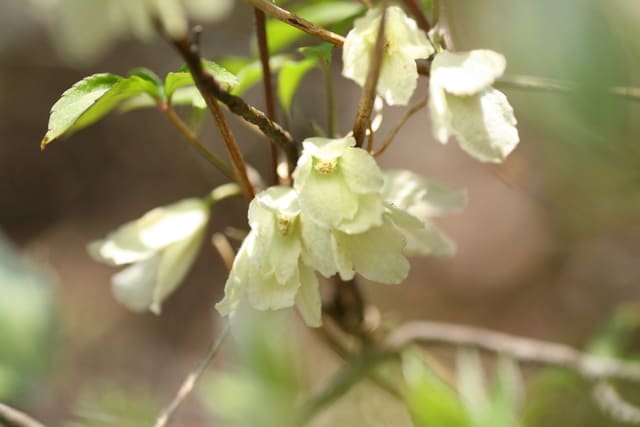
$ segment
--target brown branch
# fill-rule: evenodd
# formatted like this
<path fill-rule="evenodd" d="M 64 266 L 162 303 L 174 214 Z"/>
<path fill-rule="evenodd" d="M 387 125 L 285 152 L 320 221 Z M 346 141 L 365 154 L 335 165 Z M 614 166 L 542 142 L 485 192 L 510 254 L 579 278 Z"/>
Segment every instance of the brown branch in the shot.
<path fill-rule="evenodd" d="M 413 115 L 422 109 L 427 105 L 428 98 L 425 99 L 412 107 L 407 111 L 400 120 L 391 131 L 383 143 L 380 148 L 372 152 L 372 156 L 376 157 L 380 155 L 389 147 L 400 130 Z"/>
<path fill-rule="evenodd" d="M 273 121 L 277 120 L 276 115 L 275 102 L 274 98 L 272 76 L 269 58 L 269 53 L 266 28 L 266 17 L 264 12 L 257 8 L 254 8 L 257 41 L 262 70 L 264 95 L 267 113 L 267 117 Z M 273 176 L 273 181 L 276 185 L 279 180 L 277 171 L 278 165 L 278 148 L 274 141 L 270 141 L 272 170 Z"/>
<path fill-rule="evenodd" d="M 168 119 L 191 145 L 196 148 L 203 157 L 228 178 L 235 181 L 236 177 L 234 173 L 225 162 L 207 148 L 176 113 L 168 104 L 162 102 L 157 104 L 158 106 Z"/>
<path fill-rule="evenodd" d="M 172 401 L 161 414 L 156 421 L 153 427 L 166 427 L 171 421 L 177 411 L 193 390 L 196 384 L 203 374 L 209 364 L 218 353 L 228 333 L 230 327 L 226 324 L 217 338 L 213 340 L 205 356 L 198 366 L 186 377 L 176 395 Z"/>
<path fill-rule="evenodd" d="M 314 24 L 280 7 L 268 0 L 248 0 L 254 7 L 261 10 L 265 13 L 272 17 L 296 28 L 312 36 L 341 47 L 344 43 L 344 37 L 338 34 L 332 32 Z"/>
<path fill-rule="evenodd" d="M 426 16 L 423 12 L 418 4 L 415 0 L 403 0 L 404 5 L 407 7 L 421 29 L 426 33 L 430 32 L 431 26 Z"/>
<path fill-rule="evenodd" d="M 576 371 L 590 380 L 616 379 L 636 382 L 640 382 L 640 363 L 632 363 L 614 359 L 601 357 L 582 353 L 567 345 L 520 337 L 475 327 L 428 321 L 422 322 L 410 322 L 392 331 L 386 340 L 386 344 L 392 349 L 401 349 L 408 345 L 415 343 L 424 345 L 437 343 L 445 345 L 464 346 L 476 348 L 491 352 L 508 355 L 520 361 L 535 364 L 556 366 Z"/>
<path fill-rule="evenodd" d="M 19 411 L 7 405 L 0 403 L 0 425 L 8 427 L 45 427 L 44 425 L 22 412 Z"/>
<path fill-rule="evenodd" d="M 297 158 L 297 147 L 291 135 L 278 124 L 268 118 L 263 112 L 248 104 L 241 98 L 230 93 L 221 88 L 217 81 L 202 66 L 197 44 L 193 43 L 186 39 L 172 40 L 174 46 L 182 56 L 193 76 L 195 84 L 202 94 L 205 101 L 209 102 L 216 99 L 225 104 L 232 113 L 257 126 L 267 138 L 277 143 L 285 152 L 291 165 L 295 165 Z M 195 35 L 199 32 L 201 28 L 195 28 Z"/>
<path fill-rule="evenodd" d="M 369 124 L 370 117 L 374 104 L 378 82 L 382 65 L 384 49 L 386 42 L 385 38 L 386 6 L 382 12 L 380 23 L 375 44 L 372 52 L 367 75 L 359 103 L 353 128 L 353 134 L 357 147 L 361 147 L 363 143 Z"/>

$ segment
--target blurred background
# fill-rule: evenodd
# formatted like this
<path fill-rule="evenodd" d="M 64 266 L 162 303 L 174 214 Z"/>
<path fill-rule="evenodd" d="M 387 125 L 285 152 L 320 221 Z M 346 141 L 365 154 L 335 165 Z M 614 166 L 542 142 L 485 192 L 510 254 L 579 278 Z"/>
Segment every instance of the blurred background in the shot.
<path fill-rule="evenodd" d="M 89 259 L 86 244 L 151 209 L 187 197 L 202 195 L 226 180 L 206 163 L 154 108 L 113 115 L 40 153 L 39 143 L 47 128 L 49 109 L 64 90 L 83 77 L 100 71 L 123 75 L 141 65 L 163 75 L 182 66 L 181 58 L 159 37 L 142 40 L 123 33 L 101 35 L 110 24 L 93 1 L 38 1 L 6 0 L 0 3 L 0 228 L 4 234 L 2 257 L 7 273 L 0 272 L 0 316 L 9 326 L 0 325 L 0 401 L 9 401 L 52 426 L 64 425 L 127 426 L 148 425 L 205 351 L 218 321 L 212 305 L 221 298 L 227 271 L 212 246 L 206 243 L 186 281 L 164 305 L 162 316 L 130 313 L 112 299 L 109 282 L 114 270 Z M 458 244 L 458 255 L 448 259 L 414 259 L 409 279 L 399 287 L 362 283 L 369 302 L 379 307 L 383 321 L 393 325 L 412 318 L 459 322 L 586 348 L 610 321 L 622 304 L 631 305 L 640 295 L 640 100 L 611 94 L 610 87 L 640 87 L 640 7 L 635 0 L 486 1 L 442 0 L 443 17 L 456 50 L 487 48 L 503 53 L 508 61 L 506 76 L 530 76 L 573 82 L 577 90 L 564 92 L 497 86 L 508 95 L 519 123 L 521 144 L 502 166 L 479 164 L 460 150 L 455 141 L 443 146 L 431 139 L 427 111 L 419 112 L 406 126 L 380 160 L 383 167 L 405 168 L 467 191 L 469 200 L 466 211 L 438 222 Z M 362 385 L 316 420 L 316 425 L 410 426 L 405 409 L 373 387 Z M 587 387 L 566 374 L 561 380 L 573 406 L 559 399 L 537 405 L 527 425 L 563 426 L 616 425 L 592 404 Z M 210 60 L 225 55 L 252 56 L 253 12 L 239 0 L 226 18 L 205 25 L 202 52 Z M 289 117 L 279 116 L 298 140 L 313 134 L 312 121 L 326 126 L 322 73 L 317 69 L 305 76 Z M 290 343 L 299 359 L 283 366 L 298 366 L 307 388 L 318 388 L 340 363 L 314 334 L 298 326 Z M 337 97 L 339 134 L 350 131 L 360 89 L 340 76 L 339 52 L 334 53 L 333 71 Z M 210 409 L 221 388 L 206 380 L 199 398 L 192 399 L 178 415 L 175 425 L 213 425 Z M 248 162 L 268 178 L 268 147 L 263 138 L 229 117 Z M 216 206 L 210 232 L 230 227 L 246 228 L 244 201 L 237 199 Z M 224 157 L 220 138 L 208 117 L 204 118 L 202 140 Z M 380 135 L 385 135 L 403 115 L 403 109 L 386 107 Z M 260 400 L 260 390 L 237 381 L 223 389 Z M 233 363 L 232 350 L 226 350 L 214 365 L 222 372 Z M 245 95 L 252 104 L 265 108 L 259 85 Z M 544 393 L 545 382 L 535 377 L 529 398 Z M 625 326 L 638 321 L 640 310 L 626 308 Z M 631 356 L 638 343 L 630 333 L 623 350 Z M 421 78 L 415 101 L 426 94 L 427 79 Z M 279 352 L 266 344 L 254 351 Z M 24 296 L 10 286 L 30 289 Z M 304 38 L 297 45 L 314 44 Z"/>

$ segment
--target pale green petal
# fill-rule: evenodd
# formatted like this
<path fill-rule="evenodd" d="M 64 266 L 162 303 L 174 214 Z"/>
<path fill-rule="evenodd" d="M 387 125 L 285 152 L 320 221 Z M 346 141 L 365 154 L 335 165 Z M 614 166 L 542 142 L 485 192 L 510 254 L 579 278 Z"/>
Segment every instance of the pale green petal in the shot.
<path fill-rule="evenodd" d="M 290 235 L 282 236 L 276 233 L 273 240 L 265 254 L 266 262 L 261 269 L 261 274 L 266 275 L 275 275 L 276 279 L 279 283 L 284 283 L 289 281 L 297 273 L 298 267 L 298 262 L 301 252 L 301 243 L 298 230 L 296 228 Z"/>
<path fill-rule="evenodd" d="M 318 327 L 322 325 L 321 313 L 322 309 L 321 304 L 321 299 L 317 277 L 312 269 L 308 268 L 301 264 L 300 267 L 300 277 L 301 285 L 296 295 L 295 302 L 296 306 L 308 327 Z"/>
<path fill-rule="evenodd" d="M 370 280 L 388 284 L 396 284 L 402 282 L 407 276 L 409 269 L 409 263 L 402 253 L 405 243 L 401 234 L 389 220 L 385 220 L 384 225 L 372 229 L 362 234 L 346 236 L 341 236 L 340 241 L 348 246 L 352 261 L 356 272 Z"/>
<path fill-rule="evenodd" d="M 347 136 L 342 138 L 336 138 L 332 139 L 320 137 L 316 137 L 308 138 L 303 141 L 303 148 L 305 152 L 309 152 L 314 158 L 326 161 L 330 161 L 340 157 L 351 147 L 355 146 L 355 139 L 351 136 Z"/>
<path fill-rule="evenodd" d="M 113 275 L 111 281 L 113 294 L 116 300 L 130 310 L 139 312 L 149 310 L 152 303 L 154 288 L 155 288 L 158 269 L 160 262 L 160 256 L 158 255 L 143 261 L 136 263 Z"/>
<path fill-rule="evenodd" d="M 431 79 L 430 83 L 428 107 L 431 119 L 432 132 L 436 140 L 443 144 L 447 143 L 451 135 L 450 126 L 451 128 L 452 115 L 449 109 L 446 93 L 444 91 L 440 86 L 434 84 Z"/>
<path fill-rule="evenodd" d="M 188 28 L 187 18 L 186 13 L 180 1 L 181 0 L 147 0 L 147 4 L 151 5 L 149 12 L 157 17 L 161 24 L 163 29 L 174 39 L 179 39 L 186 36 Z"/>
<path fill-rule="evenodd" d="M 469 97 L 462 97 L 448 96 L 449 106 L 452 113 L 452 131 L 457 138 L 460 145 L 465 151 L 478 160 L 485 162 L 502 162 L 515 148 L 519 142 L 519 137 L 513 110 L 504 94 L 492 87 L 475 96 Z"/>
<path fill-rule="evenodd" d="M 312 173 L 308 178 L 305 187 L 299 190 L 299 196 L 302 208 L 306 215 L 320 225 L 329 228 L 337 226 L 342 221 L 346 218 L 353 218 L 357 212 L 358 206 L 358 199 L 347 186 L 341 173 L 332 173 L 328 174 Z"/>
<path fill-rule="evenodd" d="M 226 282 L 224 291 L 225 295 L 223 299 L 214 306 L 222 316 L 225 316 L 234 313 L 237 309 L 248 286 L 249 278 L 249 270 L 251 267 L 250 257 L 254 254 L 255 250 L 256 236 L 253 231 L 247 235 L 234 259 L 233 265 Z"/>
<path fill-rule="evenodd" d="M 190 238 L 173 244 L 164 249 L 161 253 L 161 260 L 158 267 L 157 282 L 153 294 L 153 301 L 150 310 L 156 314 L 160 314 L 162 302 L 178 287 L 192 265 L 196 258 L 205 235 L 204 228 L 198 233 Z"/>
<path fill-rule="evenodd" d="M 298 160 L 297 165 L 292 174 L 292 177 L 294 181 L 294 188 L 299 191 L 305 186 L 308 178 L 312 172 L 313 164 L 313 158 L 310 153 L 303 150 Z"/>
<path fill-rule="evenodd" d="M 411 256 L 450 256 L 455 254 L 456 248 L 455 243 L 434 224 L 430 221 L 426 220 L 422 221 L 415 217 L 397 209 L 392 209 L 390 215 L 391 219 L 402 235 L 406 243 L 404 250 L 405 254 Z"/>
<path fill-rule="evenodd" d="M 345 150 L 339 161 L 339 168 L 348 186 L 353 192 L 361 194 L 368 194 L 379 193 L 383 185 L 384 179 L 382 173 L 375 160 L 369 153 L 362 149 L 358 148 L 350 148 Z"/>
<path fill-rule="evenodd" d="M 406 15 L 401 7 L 391 6 L 387 10 L 387 20 L 385 29 L 389 43 L 396 49 L 402 52 L 404 56 L 415 59 L 425 59 L 432 55 L 435 51 L 434 47 L 429 41 L 424 31 L 419 28 L 414 20 Z"/>
<path fill-rule="evenodd" d="M 295 275 L 288 281 L 280 284 L 276 279 L 275 275 L 262 275 L 260 270 L 251 270 L 249 277 L 249 285 L 247 289 L 248 300 L 251 306 L 258 310 L 276 310 L 294 306 L 296 294 L 300 286 L 300 281 L 299 272 L 297 269 Z"/>
<path fill-rule="evenodd" d="M 381 225 L 383 221 L 384 205 L 383 201 L 379 194 L 366 194 L 358 197 L 358 210 L 354 218 L 343 221 L 336 228 L 339 230 L 348 234 L 355 234 L 364 232 L 373 227 Z"/>
<path fill-rule="evenodd" d="M 233 7 L 235 0 L 217 0 L 213 1 L 209 0 L 182 0 L 184 3 L 190 15 L 200 20 L 215 21 L 219 20 L 229 15 Z"/>
<path fill-rule="evenodd" d="M 328 230 L 318 226 L 313 220 L 307 220 L 303 214 L 300 218 L 301 230 L 301 234 L 303 245 L 302 259 L 305 264 L 313 268 L 325 277 L 329 278 L 337 273 L 333 240 L 334 240 L 332 233 Z"/>
<path fill-rule="evenodd" d="M 367 75 L 370 62 L 371 54 L 377 35 L 381 13 L 381 9 L 377 8 L 373 8 L 368 10 L 366 14 L 354 21 L 354 28 L 348 32 L 343 47 L 343 66 L 342 75 L 355 81 L 358 85 L 363 86 Z"/>
<path fill-rule="evenodd" d="M 284 215 L 293 218 L 297 216 L 300 212 L 300 207 L 297 193 L 292 188 L 284 186 L 273 186 L 258 194 L 256 196 L 254 200 L 262 206 L 272 212 Z M 251 218 L 251 211 L 248 216 Z"/>
<path fill-rule="evenodd" d="M 87 245 L 87 250 L 90 256 L 96 261 L 115 266 L 137 262 L 147 259 L 157 252 L 156 248 L 151 249 L 142 244 L 137 237 L 128 241 L 125 239 L 121 238 L 117 241 L 107 239 L 94 241 Z M 132 233 L 127 236 L 135 236 Z"/>
<path fill-rule="evenodd" d="M 454 53 L 446 51 L 438 53 L 433 60 L 430 77 L 432 84 L 443 88 L 446 92 L 458 96 L 464 96 L 475 95 L 492 85 L 504 72 L 506 65 L 506 61 L 503 55 L 490 50 L 475 50 L 468 52 Z"/>
<path fill-rule="evenodd" d="M 408 104 L 417 86 L 418 74 L 414 57 L 404 55 L 403 52 L 394 52 L 393 54 L 385 56 L 382 66 L 378 82 L 377 93 L 385 100 L 388 105 L 400 105 L 404 106 Z"/>
<path fill-rule="evenodd" d="M 355 275 L 355 270 L 351 252 L 351 248 L 349 244 L 349 240 L 352 236 L 343 233 L 337 232 L 333 234 L 333 238 L 331 242 L 333 247 L 332 251 L 335 255 L 335 261 L 337 270 L 341 280 L 346 281 L 353 279 Z"/>

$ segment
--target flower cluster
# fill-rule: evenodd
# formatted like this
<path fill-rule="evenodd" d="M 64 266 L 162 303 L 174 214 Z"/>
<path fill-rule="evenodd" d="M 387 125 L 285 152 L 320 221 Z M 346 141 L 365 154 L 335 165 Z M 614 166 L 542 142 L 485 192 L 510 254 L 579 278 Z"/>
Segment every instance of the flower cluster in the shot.
<path fill-rule="evenodd" d="M 357 272 L 369 280 L 396 285 L 408 275 L 409 265 L 405 255 L 450 254 L 454 246 L 427 218 L 458 209 L 464 202 L 464 194 L 429 182 L 407 171 L 391 171 L 383 173 L 369 153 L 356 147 L 352 136 L 338 139 L 310 138 L 303 142 L 303 151 L 293 175 L 295 188 L 272 187 L 256 196 L 249 208 L 250 233 L 242 244 L 225 287 L 225 297 L 216 307 L 224 315 L 233 314 L 244 298 L 252 307 L 260 310 L 285 308 L 295 305 L 309 326 L 320 325 L 320 296 L 315 270 L 327 278 L 337 274 L 344 280 L 351 280 Z M 432 189 L 436 189 L 436 196 L 430 199 Z"/>

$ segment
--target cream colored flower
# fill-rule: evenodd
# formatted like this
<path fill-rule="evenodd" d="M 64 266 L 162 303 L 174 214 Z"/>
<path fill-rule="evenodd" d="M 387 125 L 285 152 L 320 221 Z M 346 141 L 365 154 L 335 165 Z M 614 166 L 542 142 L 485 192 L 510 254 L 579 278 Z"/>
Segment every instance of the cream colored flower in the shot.
<path fill-rule="evenodd" d="M 418 76 L 415 60 L 427 58 L 434 53 L 434 49 L 423 31 L 418 28 L 414 20 L 408 17 L 400 7 L 392 6 L 387 8 L 385 27 L 385 39 L 384 52 L 377 89 L 377 93 L 384 98 L 389 105 L 407 105 L 416 87 Z M 365 16 L 355 20 L 354 28 L 347 34 L 343 48 L 343 75 L 355 81 L 360 87 L 364 85 L 368 71 L 380 24 L 382 12 L 380 8 L 368 9 Z"/>
<path fill-rule="evenodd" d="M 235 312 L 243 298 L 247 298 L 249 305 L 258 310 L 276 310 L 296 306 L 308 326 L 319 326 L 321 322 L 321 304 L 317 278 L 312 268 L 305 264 L 302 259 L 302 241 L 300 235 L 300 209 L 297 194 L 292 188 L 276 186 L 259 193 L 251 203 L 249 209 L 249 221 L 251 231 L 244 241 L 234 261 L 233 266 L 225 286 L 225 298 L 215 306 L 222 315 L 229 315 Z"/>
<path fill-rule="evenodd" d="M 139 219 L 126 224 L 102 239 L 89 244 L 88 249 L 91 256 L 98 261 L 117 266 L 128 264 L 133 264 L 112 276 L 112 288 L 115 298 L 126 307 L 134 311 L 150 310 L 156 314 L 160 314 L 162 302 L 177 288 L 195 259 L 205 233 L 205 227 L 209 218 L 209 206 L 202 199 L 190 198 L 167 206 L 154 209 Z"/>
<path fill-rule="evenodd" d="M 444 144 L 454 135 L 463 149 L 478 160 L 486 162 L 501 162 L 518 144 L 519 138 L 513 110 L 505 95 L 491 86 L 495 80 L 503 74 L 506 66 L 505 58 L 501 54 L 488 50 L 474 50 L 469 52 L 455 53 L 444 51 L 436 54 L 431 67 L 429 104 L 434 135 L 437 140 Z"/>

